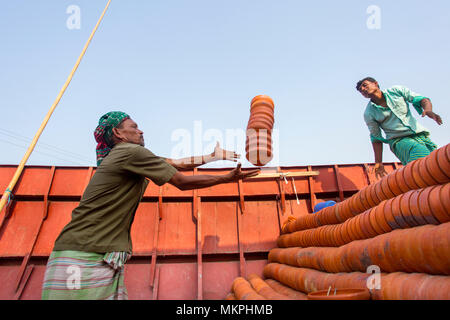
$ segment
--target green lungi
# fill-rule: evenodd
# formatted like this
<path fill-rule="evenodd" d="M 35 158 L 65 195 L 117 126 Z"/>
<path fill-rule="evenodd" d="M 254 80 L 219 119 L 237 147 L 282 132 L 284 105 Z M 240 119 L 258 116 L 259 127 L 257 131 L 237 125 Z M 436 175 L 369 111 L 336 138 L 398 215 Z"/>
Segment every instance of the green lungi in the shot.
<path fill-rule="evenodd" d="M 66 250 L 68 251 L 53 251 L 49 258 L 45 274 L 42 290 L 42 300 L 127 300 L 128 297 L 126 288 L 124 284 L 124 265 L 131 255 L 125 252 L 113 252 L 105 254 Z"/>
<path fill-rule="evenodd" d="M 429 134 L 424 132 L 413 135 L 394 139 L 392 139 L 389 143 L 391 151 L 395 154 L 402 163 L 404 165 L 417 159 L 425 157 L 430 154 L 433 150 L 437 149 L 437 145 L 432 142 L 429 138 Z"/>

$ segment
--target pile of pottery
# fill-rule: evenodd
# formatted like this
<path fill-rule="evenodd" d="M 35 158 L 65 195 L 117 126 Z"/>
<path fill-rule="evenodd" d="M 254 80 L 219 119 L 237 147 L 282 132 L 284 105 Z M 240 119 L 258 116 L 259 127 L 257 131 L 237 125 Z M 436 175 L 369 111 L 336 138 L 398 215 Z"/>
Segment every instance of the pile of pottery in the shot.
<path fill-rule="evenodd" d="M 250 114 L 246 132 L 246 157 L 249 162 L 257 166 L 263 166 L 272 160 L 273 156 L 272 151 L 272 131 L 274 123 L 274 105 L 273 101 L 269 96 L 263 95 L 258 95 L 252 99 L 251 103 Z"/>
<path fill-rule="evenodd" d="M 385 300 L 414 300 L 419 299 L 450 300 L 450 143 L 444 147 L 434 151 L 427 157 L 414 161 L 386 176 L 332 207 L 327 207 L 314 214 L 310 214 L 294 219 L 290 217 L 282 227 L 282 233 L 277 241 L 278 247 L 271 250 L 263 272 L 266 279 L 272 279 L 289 288 L 308 295 L 309 299 L 327 299 L 335 292 L 343 299 L 353 297 L 366 298 L 369 291 L 370 299 Z M 232 292 L 236 298 L 246 299 L 247 295 L 237 295 L 234 286 Z M 254 286 L 246 287 L 246 292 L 251 289 L 261 296 Z"/>

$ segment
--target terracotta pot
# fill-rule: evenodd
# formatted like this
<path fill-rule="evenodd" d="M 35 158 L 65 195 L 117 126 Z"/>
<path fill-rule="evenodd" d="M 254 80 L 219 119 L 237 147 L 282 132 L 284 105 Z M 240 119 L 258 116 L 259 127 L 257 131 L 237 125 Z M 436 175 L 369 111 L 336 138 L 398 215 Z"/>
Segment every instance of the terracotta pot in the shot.
<path fill-rule="evenodd" d="M 417 161 L 418 160 L 414 160 L 406 165 L 403 173 L 406 185 L 408 186 L 409 190 L 419 189 L 420 188 L 416 183 L 413 177 L 412 171 L 413 167 L 413 163 L 414 165 Z"/>
<path fill-rule="evenodd" d="M 274 116 L 272 112 L 272 114 L 266 110 L 264 109 L 257 109 L 253 112 L 252 112 L 249 119 L 251 119 L 254 117 L 261 117 L 265 118 L 269 120 L 273 123 L 275 122 Z"/>
<path fill-rule="evenodd" d="M 420 212 L 418 201 L 418 198 L 421 190 L 413 190 L 409 199 L 409 208 L 411 215 L 414 219 L 414 220 L 418 222 L 419 225 L 423 225 L 427 224 L 427 222 L 422 216 Z"/>
<path fill-rule="evenodd" d="M 387 176 L 387 183 L 390 191 L 396 196 L 401 194 L 404 193 L 400 188 L 396 180 L 396 171 L 394 171 Z"/>
<path fill-rule="evenodd" d="M 248 150 L 260 147 L 262 147 L 270 150 L 272 147 L 271 141 L 266 140 L 264 141 L 254 141 L 250 143 L 251 142 L 246 143 L 246 150 L 248 153 Z"/>
<path fill-rule="evenodd" d="M 446 211 L 440 198 L 440 194 L 441 190 L 443 187 L 443 185 L 438 185 L 440 186 L 435 186 L 431 187 L 431 190 L 428 196 L 429 203 L 428 203 L 432 214 L 440 223 L 444 223 L 450 221 L 450 212 Z M 450 197 L 450 195 L 447 196 Z M 420 204 L 419 207 L 420 209 Z"/>
<path fill-rule="evenodd" d="M 441 202 L 444 208 L 448 215 L 450 212 L 450 183 L 446 183 L 442 188 L 440 192 L 440 196 Z"/>
<path fill-rule="evenodd" d="M 420 167 L 424 165 L 424 158 L 423 158 L 416 160 L 412 165 L 412 175 L 416 185 L 420 187 L 418 188 L 424 188 L 430 185 L 428 184 L 427 184 L 421 175 L 419 171 Z"/>
<path fill-rule="evenodd" d="M 416 169 L 418 173 L 418 174 L 423 180 L 425 182 L 426 186 L 430 186 L 434 185 L 439 184 L 439 182 L 435 180 L 429 171 L 426 164 L 427 157 L 423 158 L 422 158 L 419 165 L 418 164 Z"/>
<path fill-rule="evenodd" d="M 416 233 L 417 228 L 414 228 L 405 233 L 402 234 L 400 241 L 403 246 L 404 262 L 407 266 L 413 272 L 424 272 L 421 266 L 423 262 L 417 261 L 417 256 L 420 248 L 413 248 L 411 244 L 412 244 L 415 238 L 417 238 Z"/>
<path fill-rule="evenodd" d="M 399 230 L 394 233 L 394 230 L 390 240 L 390 249 L 395 260 L 396 270 L 397 271 L 410 272 L 414 272 L 414 269 L 411 268 L 405 259 L 405 247 L 406 247 L 404 243 L 402 243 L 401 238 L 408 232 L 414 232 L 411 229 L 406 232 L 403 230 Z"/>
<path fill-rule="evenodd" d="M 372 238 L 377 236 L 378 235 L 379 235 L 378 231 L 372 226 L 371 219 L 370 220 L 371 213 L 374 209 L 372 207 L 372 209 L 364 214 L 363 223 L 367 233 L 368 233 L 368 237 L 366 238 Z"/>
<path fill-rule="evenodd" d="M 249 124 L 252 121 L 259 121 L 257 120 L 264 121 L 262 120 L 266 121 L 271 124 L 272 128 L 273 127 L 274 121 L 273 117 L 264 113 L 260 113 L 254 113 L 250 114 L 249 120 Z"/>
<path fill-rule="evenodd" d="M 372 209 L 369 213 L 369 221 L 372 227 L 378 236 L 384 233 L 386 233 L 385 232 L 378 223 L 377 220 L 376 213 L 377 207 L 373 208 Z M 384 217 L 384 214 L 383 215 Z"/>
<path fill-rule="evenodd" d="M 345 222 L 345 231 L 348 236 L 349 237 L 351 241 L 349 243 L 353 241 L 358 239 L 353 229 L 354 229 L 355 218 L 351 218 Z"/>
<path fill-rule="evenodd" d="M 248 126 L 247 124 L 247 129 L 264 129 L 271 130 L 273 127 L 274 126 L 267 121 L 260 118 L 258 119 L 249 121 Z"/>
<path fill-rule="evenodd" d="M 381 189 L 383 193 L 386 197 L 391 198 L 395 197 L 395 195 L 390 189 L 388 183 L 387 176 L 380 180 L 381 188 Z"/>
<path fill-rule="evenodd" d="M 443 224 L 434 228 L 434 232 L 432 232 L 432 238 L 431 242 L 433 243 L 434 253 L 437 255 L 440 266 L 439 267 L 441 270 L 441 266 L 445 268 L 443 274 L 449 275 L 450 273 L 448 263 L 450 260 L 449 244 L 450 226 L 449 224 Z"/>
<path fill-rule="evenodd" d="M 370 300 L 371 296 L 369 290 L 367 289 L 346 288 L 340 289 L 336 289 L 336 292 L 333 287 L 328 293 L 328 290 L 324 290 L 312 292 L 308 294 L 308 300 Z"/>
<path fill-rule="evenodd" d="M 358 237 L 358 239 L 366 239 L 366 236 L 363 231 L 361 225 L 362 214 L 359 214 L 359 215 L 355 217 L 355 231 Z"/>
<path fill-rule="evenodd" d="M 448 178 L 444 172 L 442 171 L 438 162 L 437 155 L 439 149 L 437 149 L 430 153 L 425 159 L 425 164 L 427 168 L 429 173 L 430 173 L 434 180 L 441 184 L 447 182 Z"/>
<path fill-rule="evenodd" d="M 377 198 L 382 201 L 389 199 L 383 192 L 381 186 L 381 181 L 378 181 L 375 185 L 375 187 L 374 187 Z"/>
<path fill-rule="evenodd" d="M 411 190 L 406 184 L 405 182 L 404 173 L 405 167 L 400 167 L 402 168 L 397 169 L 394 174 L 396 182 L 398 187 L 403 193 L 408 191 Z"/>
<path fill-rule="evenodd" d="M 354 201 L 355 198 L 350 198 L 341 203 L 343 204 L 341 206 L 339 209 L 338 214 L 341 222 L 343 222 L 353 217 L 354 215 L 351 210 L 352 202 L 350 201 Z"/>
<path fill-rule="evenodd" d="M 384 205 L 385 207 L 387 201 L 386 200 L 382 202 L 375 208 L 375 212 L 374 212 L 376 220 L 378 225 L 383 231 L 385 233 L 389 232 L 393 230 L 389 225 L 386 220 L 386 218 L 384 214 Z"/>
<path fill-rule="evenodd" d="M 436 245 L 440 245 L 439 241 L 435 241 L 433 234 L 433 232 L 429 232 L 436 229 L 429 225 L 428 226 L 423 226 L 431 231 L 424 230 L 422 234 L 422 239 L 421 244 L 422 252 L 424 253 L 426 264 L 430 266 L 434 270 L 433 274 L 448 274 L 449 272 L 448 260 L 442 260 L 437 253 L 438 248 Z"/>
<path fill-rule="evenodd" d="M 435 268 L 436 263 L 438 266 L 442 263 L 437 256 L 435 256 L 431 235 L 433 233 L 429 232 L 435 228 L 431 225 L 426 225 L 416 229 L 415 238 L 412 239 L 411 245 L 413 245 L 418 249 L 413 251 L 415 254 L 415 261 L 421 264 L 423 269 L 425 273 L 432 274 L 436 274 L 441 272 L 440 270 Z M 430 261 L 432 263 L 423 263 L 426 261 Z"/>
<path fill-rule="evenodd" d="M 392 214 L 394 218 L 397 223 L 402 229 L 409 228 L 410 226 L 406 221 L 402 214 L 401 207 L 401 203 L 403 195 L 401 195 L 392 199 L 392 204 L 391 208 L 392 210 Z"/>
<path fill-rule="evenodd" d="M 349 234 L 348 229 L 348 222 L 345 222 L 341 224 L 339 230 L 341 237 L 343 240 L 345 244 L 349 243 L 353 240 L 352 239 Z"/>
<path fill-rule="evenodd" d="M 336 245 L 339 247 L 346 244 L 347 243 L 343 236 L 343 230 L 342 232 L 343 226 L 342 224 L 337 224 L 335 229 L 334 230 L 334 234 Z"/>
<path fill-rule="evenodd" d="M 447 179 L 446 183 L 447 182 L 450 181 L 450 144 L 447 144 L 446 146 L 439 149 L 437 153 L 437 158 L 438 164 L 442 172 L 446 175 Z"/>
<path fill-rule="evenodd" d="M 366 193 L 368 189 L 368 187 L 364 187 L 359 193 L 358 191 L 359 198 L 358 196 L 362 209 L 363 209 L 360 213 L 365 211 L 366 210 L 370 209 L 371 207 L 368 202 L 367 199 Z"/>
<path fill-rule="evenodd" d="M 365 196 L 370 207 L 371 208 L 375 207 L 378 203 L 379 203 L 378 198 L 375 197 L 374 199 L 373 194 L 375 194 L 374 185 L 372 184 L 368 186 L 366 192 L 365 191 Z"/>
<path fill-rule="evenodd" d="M 433 186 L 431 187 L 425 188 L 419 193 L 418 200 L 419 210 L 422 216 L 428 224 L 433 224 L 437 225 L 441 223 L 436 219 L 432 213 L 431 207 L 430 206 L 429 195 L 433 188 Z"/>
<path fill-rule="evenodd" d="M 392 199 L 389 200 L 388 199 L 384 207 L 384 212 L 385 220 L 387 223 L 392 229 L 393 230 L 397 229 L 401 229 L 401 227 L 395 220 L 392 210 Z"/>
<path fill-rule="evenodd" d="M 257 102 L 260 103 L 262 101 L 267 102 L 272 106 L 274 106 L 274 103 L 271 97 L 266 95 L 257 95 L 251 100 L 251 104 L 252 106 L 256 104 Z"/>
<path fill-rule="evenodd" d="M 274 125 L 272 121 L 269 119 L 259 116 L 258 117 L 254 117 L 249 119 L 247 127 L 247 129 L 263 129 L 272 130 Z"/>
<path fill-rule="evenodd" d="M 405 222 L 406 222 L 409 227 L 413 227 L 421 225 L 420 223 L 415 220 L 409 206 L 410 198 L 414 191 L 414 189 L 403 194 L 400 201 L 400 210 Z"/>
<path fill-rule="evenodd" d="M 270 103 L 264 101 L 260 101 L 250 107 L 250 113 L 259 112 L 257 111 L 262 111 L 266 112 L 270 114 L 274 114 L 274 109 L 270 104 Z"/>

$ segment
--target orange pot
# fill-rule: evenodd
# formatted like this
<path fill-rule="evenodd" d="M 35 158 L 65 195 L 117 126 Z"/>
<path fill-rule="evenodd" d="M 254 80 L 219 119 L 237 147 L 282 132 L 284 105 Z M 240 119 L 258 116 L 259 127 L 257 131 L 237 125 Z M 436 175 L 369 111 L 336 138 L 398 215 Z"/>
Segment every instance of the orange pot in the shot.
<path fill-rule="evenodd" d="M 368 202 L 367 199 L 366 193 L 368 189 L 368 187 L 363 188 L 359 193 L 358 191 L 359 198 L 358 196 L 362 209 L 364 209 L 360 212 L 364 212 L 366 210 L 371 208 L 371 207 Z"/>
<path fill-rule="evenodd" d="M 259 112 L 263 112 L 269 114 L 274 115 L 274 110 L 272 106 L 267 102 L 261 101 L 251 106 L 250 111 L 251 114 Z"/>
<path fill-rule="evenodd" d="M 335 229 L 334 230 L 334 235 L 336 246 L 339 247 L 347 243 L 343 236 L 343 225 L 341 224 L 337 224 Z"/>
<path fill-rule="evenodd" d="M 440 196 L 441 202 L 447 214 L 450 214 L 450 183 L 446 183 L 442 188 L 440 192 Z"/>
<path fill-rule="evenodd" d="M 395 220 L 392 210 L 392 199 L 389 200 L 388 199 L 384 207 L 384 212 L 385 220 L 387 223 L 392 229 L 392 230 L 401 228 Z"/>
<path fill-rule="evenodd" d="M 347 221 L 341 224 L 339 229 L 341 237 L 343 240 L 345 244 L 350 243 L 352 240 L 351 236 L 349 235 L 348 228 L 348 219 Z"/>
<path fill-rule="evenodd" d="M 416 184 L 417 185 L 421 188 L 425 188 L 426 187 L 430 185 L 428 184 L 427 184 L 422 176 L 421 177 L 420 169 L 424 164 L 424 158 L 422 158 L 415 161 L 412 166 L 412 172 L 413 178 Z"/>
<path fill-rule="evenodd" d="M 406 185 L 405 181 L 404 174 L 405 167 L 401 167 L 401 168 L 396 170 L 394 174 L 396 183 L 398 187 L 403 193 L 408 191 L 411 189 Z"/>
<path fill-rule="evenodd" d="M 376 196 L 374 199 L 373 195 L 375 194 L 374 185 L 372 184 L 368 186 L 366 192 L 365 191 L 365 196 L 370 207 L 371 208 L 372 208 L 378 204 L 379 202 L 378 198 Z"/>
<path fill-rule="evenodd" d="M 370 211 L 364 214 L 363 221 L 363 225 L 366 230 L 367 234 L 368 232 L 368 237 L 366 238 L 371 238 L 376 237 L 379 233 L 373 227 L 370 220 L 371 211 L 373 211 L 374 210 L 370 210 Z"/>
<path fill-rule="evenodd" d="M 433 224 L 438 225 L 440 222 L 434 216 L 430 207 L 429 198 L 430 192 L 432 191 L 433 187 L 427 187 L 429 188 L 425 188 L 419 193 L 418 200 L 419 210 L 422 216 L 428 224 Z"/>
<path fill-rule="evenodd" d="M 419 189 L 420 188 L 416 183 L 414 180 L 412 172 L 413 166 L 417 160 L 414 160 L 406 165 L 403 173 L 406 185 L 408 186 L 409 190 Z"/>
<path fill-rule="evenodd" d="M 382 202 L 375 208 L 375 217 L 378 225 L 383 231 L 385 233 L 392 231 L 392 229 L 387 222 L 384 213 L 384 208 L 386 204 L 387 201 L 386 200 Z"/>
<path fill-rule="evenodd" d="M 414 189 L 403 194 L 400 203 L 400 210 L 405 221 L 410 227 L 413 227 L 421 225 L 418 221 L 415 220 L 412 212 L 409 205 L 410 203 L 410 198 L 413 193 L 414 193 Z"/>
<path fill-rule="evenodd" d="M 388 186 L 390 191 L 392 192 L 394 196 L 400 195 L 400 194 L 404 193 L 400 188 L 396 180 L 396 172 L 393 172 L 386 177 Z"/>
<path fill-rule="evenodd" d="M 334 287 L 329 293 L 327 288 L 327 290 L 323 290 L 312 292 L 308 294 L 308 300 L 370 300 L 371 296 L 369 291 L 370 290 L 366 289 L 346 288 L 334 290 Z"/>
<path fill-rule="evenodd" d="M 379 235 L 385 233 L 381 227 L 378 223 L 377 219 L 376 214 L 377 207 L 373 208 L 372 209 L 369 213 L 369 221 L 372 227 L 378 236 Z"/>
<path fill-rule="evenodd" d="M 421 247 L 428 265 L 434 270 L 434 274 L 448 274 L 449 272 L 448 260 L 442 260 L 439 256 L 437 252 L 438 248 L 436 245 L 440 245 L 440 241 L 435 241 L 435 239 L 432 232 L 428 232 L 427 233 L 425 229 L 422 235 Z M 427 227 L 432 227 L 428 225 Z M 448 241 L 447 244 L 448 246 Z"/>
<path fill-rule="evenodd" d="M 258 106 L 251 108 L 250 114 L 253 115 L 263 115 L 268 117 L 274 121 L 274 113 L 272 109 L 266 106 L 262 105 L 260 106 Z"/>
<path fill-rule="evenodd" d="M 427 224 L 427 222 L 422 216 L 420 212 L 418 201 L 418 198 L 421 190 L 413 190 L 409 199 L 409 206 L 410 212 L 415 221 L 417 221 L 419 225 L 423 225 Z"/>
<path fill-rule="evenodd" d="M 363 231 L 361 226 L 361 222 L 362 216 L 364 214 L 360 214 L 354 219 L 356 219 L 355 224 L 355 231 L 358 237 L 358 239 L 366 239 L 366 236 Z"/>
<path fill-rule="evenodd" d="M 447 183 L 450 179 L 450 144 L 447 144 L 446 146 L 439 149 L 437 153 L 437 161 L 440 168 L 442 172 L 446 175 L 447 179 Z"/>
<path fill-rule="evenodd" d="M 395 197 L 395 194 L 391 191 L 389 187 L 388 182 L 387 176 L 380 180 L 381 188 L 381 189 L 383 193 L 386 197 L 391 198 Z"/>
<path fill-rule="evenodd" d="M 266 120 L 259 118 L 258 119 L 252 120 L 250 120 L 247 126 L 247 129 L 263 129 L 270 130 L 273 128 L 273 124 L 272 124 Z"/>
<path fill-rule="evenodd" d="M 374 187 L 377 198 L 382 201 L 389 199 L 383 192 L 381 186 L 381 181 L 378 181 L 375 185 L 375 187 Z"/>
<path fill-rule="evenodd" d="M 264 102 L 269 103 L 273 108 L 274 104 L 274 103 L 271 97 L 266 95 L 257 95 L 251 100 L 251 104 L 252 106 L 257 104 L 258 103 Z"/>
<path fill-rule="evenodd" d="M 440 198 L 440 194 L 441 190 L 443 187 L 443 185 L 438 185 L 440 186 L 435 186 L 431 187 L 431 190 L 428 196 L 429 203 L 428 203 L 432 214 L 440 223 L 444 223 L 450 221 L 450 212 L 446 211 Z M 419 207 L 420 209 L 420 204 Z"/>
<path fill-rule="evenodd" d="M 434 185 L 439 184 L 438 181 L 435 180 L 429 171 L 426 165 L 426 161 L 427 159 L 426 157 L 421 159 L 420 165 L 417 166 L 418 173 L 419 175 L 423 180 L 426 184 L 426 186 L 430 186 Z"/>
<path fill-rule="evenodd" d="M 434 180 L 441 184 L 445 183 L 449 180 L 448 179 L 445 173 L 442 171 L 440 166 L 438 162 L 437 155 L 439 149 L 437 149 L 430 153 L 425 159 L 425 164 L 427 168 L 429 173 L 430 173 Z"/>
<path fill-rule="evenodd" d="M 392 204 L 391 208 L 392 210 L 392 214 L 394 218 L 397 223 L 402 229 L 409 228 L 410 226 L 406 221 L 402 214 L 401 207 L 400 207 L 403 195 L 401 195 L 392 199 Z"/>

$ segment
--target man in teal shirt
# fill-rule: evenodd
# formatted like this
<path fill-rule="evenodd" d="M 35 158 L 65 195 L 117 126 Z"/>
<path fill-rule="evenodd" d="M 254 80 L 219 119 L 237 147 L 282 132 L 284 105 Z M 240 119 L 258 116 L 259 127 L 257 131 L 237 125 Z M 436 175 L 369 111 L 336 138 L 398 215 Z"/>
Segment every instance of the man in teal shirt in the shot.
<path fill-rule="evenodd" d="M 430 99 L 415 93 L 403 86 L 394 86 L 388 89 L 381 90 L 376 80 L 370 77 L 367 77 L 357 82 L 356 89 L 366 98 L 371 98 L 364 113 L 364 119 L 369 129 L 375 157 L 375 171 L 377 178 L 386 175 L 382 162 L 382 155 L 383 143 L 389 144 L 391 151 L 399 158 L 403 165 L 419 158 L 425 157 L 438 147 L 429 139 L 429 131 L 417 122 L 417 121 L 412 115 L 408 103 L 412 103 L 415 109 L 422 117 L 427 116 L 436 121 L 439 126 L 443 123 L 441 117 L 432 111 L 432 105 Z M 381 128 L 387 137 L 382 137 Z"/>

